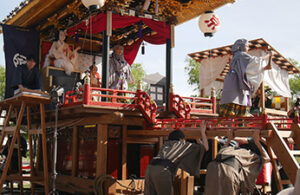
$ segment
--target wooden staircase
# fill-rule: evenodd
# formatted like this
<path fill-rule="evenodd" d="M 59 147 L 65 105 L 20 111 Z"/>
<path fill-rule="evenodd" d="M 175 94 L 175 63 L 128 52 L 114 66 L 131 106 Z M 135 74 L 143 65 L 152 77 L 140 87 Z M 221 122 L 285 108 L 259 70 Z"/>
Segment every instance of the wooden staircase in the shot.
<path fill-rule="evenodd" d="M 291 141 L 292 138 L 294 142 L 297 146 L 300 146 L 299 138 L 300 134 L 300 129 L 299 124 L 292 124 L 291 129 L 286 128 L 282 128 L 278 129 L 274 123 L 268 123 L 267 128 L 272 130 L 271 136 L 267 138 L 267 142 L 268 152 L 270 156 L 274 171 L 275 175 L 275 180 L 279 191 L 283 190 L 283 184 L 287 184 L 290 183 L 294 184 L 296 180 L 296 175 L 297 171 L 300 167 L 294 155 L 300 155 L 300 150 L 292 150 L 288 147 L 287 140 Z M 281 180 L 277 163 L 277 159 L 279 161 L 288 177 L 290 181 Z"/>
<path fill-rule="evenodd" d="M 9 107 L 8 111 L 5 116 L 0 116 L 6 118 L 1 132 L 0 145 L 0 149 L 4 148 L 3 147 L 3 143 L 6 137 L 10 140 L 7 144 L 8 148 L 8 153 L 4 167 L 1 173 L 0 186 L 0 192 L 2 192 L 4 181 L 11 181 L 11 192 L 13 195 L 13 181 L 18 181 L 20 184 L 20 194 L 23 194 L 23 181 L 30 181 L 32 185 L 31 186 L 31 191 L 34 195 L 34 182 L 41 182 L 44 184 L 45 194 L 49 194 L 49 183 L 48 168 L 47 151 L 46 138 L 45 117 L 45 113 L 44 104 L 50 104 L 50 98 L 37 95 L 21 94 L 18 95 L 0 102 L 1 112 Z M 24 176 L 22 170 L 21 144 L 20 133 L 20 129 L 23 119 L 25 109 L 27 109 L 27 129 L 29 137 L 30 169 L 31 169 L 30 176 Z M 41 141 L 43 157 L 43 163 L 44 175 L 41 177 L 35 176 L 34 171 L 33 155 L 32 134 L 41 135 Z M 40 122 L 41 128 L 38 130 L 33 130 L 31 127 L 31 106 L 35 105 L 39 108 L 40 118 Z M 17 145 L 18 153 L 18 173 L 14 174 L 9 174 L 9 168 L 11 163 L 14 150 Z M 15 114 L 15 126 L 10 126 L 10 122 L 12 118 L 13 111 Z"/>

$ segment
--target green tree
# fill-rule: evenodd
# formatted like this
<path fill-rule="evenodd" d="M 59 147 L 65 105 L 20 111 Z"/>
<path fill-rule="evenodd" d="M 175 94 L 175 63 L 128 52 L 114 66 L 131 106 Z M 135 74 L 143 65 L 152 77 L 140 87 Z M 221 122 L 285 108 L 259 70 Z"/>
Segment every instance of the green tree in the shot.
<path fill-rule="evenodd" d="M 5 75 L 5 67 L 0 65 L 0 100 L 3 100 L 5 96 L 5 80 L 6 82 Z"/>
<path fill-rule="evenodd" d="M 184 69 L 189 78 L 188 79 L 188 84 L 194 87 L 194 91 L 198 92 L 199 95 L 200 93 L 199 77 L 199 73 L 200 63 L 196 62 L 194 59 L 190 58 L 186 58 L 185 62 L 188 64 L 184 67 Z"/>
<path fill-rule="evenodd" d="M 127 90 L 132 91 L 136 91 L 138 86 L 138 81 L 143 81 L 144 77 L 145 77 L 146 73 L 142 65 L 142 64 L 135 63 L 131 66 L 131 70 L 133 74 L 135 79 L 135 83 L 133 84 L 130 83 L 129 85 L 129 89 Z M 145 90 L 145 86 L 141 86 L 143 87 L 143 90 Z"/>
<path fill-rule="evenodd" d="M 300 95 L 300 75 L 298 74 L 296 75 L 294 75 L 293 78 L 290 78 L 289 82 L 292 95 Z M 295 66 L 299 68 L 299 63 L 295 60 L 291 58 L 287 59 Z"/>

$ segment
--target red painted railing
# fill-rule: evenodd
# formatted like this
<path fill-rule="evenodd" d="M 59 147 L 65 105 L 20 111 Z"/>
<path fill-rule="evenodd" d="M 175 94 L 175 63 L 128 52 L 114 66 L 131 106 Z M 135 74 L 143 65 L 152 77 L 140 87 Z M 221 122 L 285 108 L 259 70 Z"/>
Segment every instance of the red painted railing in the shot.
<path fill-rule="evenodd" d="M 115 90 L 111 89 L 90 87 L 91 85 L 85 84 L 83 89 L 76 93 L 75 91 L 68 91 L 65 95 L 65 100 L 64 107 L 74 106 L 79 104 L 92 105 L 96 105 L 106 107 L 113 107 L 138 109 L 142 112 L 146 119 L 150 123 L 154 123 L 156 119 L 156 115 L 157 107 L 155 102 L 151 100 L 150 96 L 147 93 L 137 89 L 137 92 L 128 91 L 120 90 Z"/>
<path fill-rule="evenodd" d="M 191 108 L 184 100 L 181 96 L 171 93 L 169 95 L 169 104 L 170 111 L 173 111 L 176 116 L 180 118 L 184 118 L 189 119 L 190 117 Z"/>
<path fill-rule="evenodd" d="M 152 100 L 151 99 L 149 95 L 145 92 L 141 90 L 137 90 L 136 95 L 136 101 L 135 103 L 138 109 L 141 111 L 148 121 L 156 122 L 156 115 L 157 107 L 156 103 Z"/>
<path fill-rule="evenodd" d="M 182 97 L 184 101 L 190 105 L 191 109 L 191 113 L 216 113 L 216 97 L 207 98 L 201 97 Z"/>

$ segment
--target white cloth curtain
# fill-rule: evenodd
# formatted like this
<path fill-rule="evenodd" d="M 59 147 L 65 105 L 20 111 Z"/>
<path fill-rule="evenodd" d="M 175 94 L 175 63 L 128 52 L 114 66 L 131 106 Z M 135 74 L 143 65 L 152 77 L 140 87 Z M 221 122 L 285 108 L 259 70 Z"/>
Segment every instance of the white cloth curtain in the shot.
<path fill-rule="evenodd" d="M 215 81 L 216 78 L 220 77 L 220 74 L 223 70 L 225 66 L 228 62 L 230 57 L 230 55 L 224 55 L 226 56 L 214 57 L 208 58 L 201 61 L 201 63 L 199 71 L 199 78 L 200 88 L 205 88 Z"/>
<path fill-rule="evenodd" d="M 249 64 L 247 68 L 247 77 L 255 88 L 255 92 L 257 89 L 263 80 L 264 81 L 266 86 L 267 84 L 273 91 L 277 92 L 278 95 L 285 97 L 291 97 L 290 87 L 289 84 L 289 80 L 288 71 L 282 69 L 276 64 L 272 61 L 271 63 L 272 67 L 272 69 L 264 71 L 263 72 L 263 68 L 267 65 L 267 60 L 265 60 L 258 64 L 254 63 Z M 253 50 L 248 53 L 251 55 L 259 57 L 267 54 L 262 50 Z M 248 69 L 254 69 L 256 68 L 258 72 L 252 71 L 252 75 L 248 75 Z"/>
<path fill-rule="evenodd" d="M 251 70 L 252 77 L 250 79 L 254 85 L 257 90 L 262 80 L 267 85 L 274 91 L 278 93 L 278 95 L 285 97 L 291 97 L 288 72 L 286 70 L 282 69 L 276 64 L 272 61 L 272 70 L 261 71 L 266 65 L 268 61 L 260 61 L 260 63 L 258 58 L 257 61 L 253 61 L 253 63 L 249 64 L 249 70 L 252 68 L 257 68 L 259 72 L 254 73 L 254 70 Z M 201 65 L 199 71 L 199 76 L 200 88 L 205 88 L 205 95 L 210 95 L 210 89 L 215 86 L 216 92 L 223 87 L 223 83 L 221 83 L 214 80 L 220 77 L 220 74 L 223 70 L 225 66 L 228 62 L 230 58 L 230 55 L 225 55 L 223 56 L 205 59 L 201 61 Z M 265 55 L 265 53 L 262 49 L 250 50 L 248 54 L 258 57 Z M 257 63 L 260 65 L 257 67 Z"/>

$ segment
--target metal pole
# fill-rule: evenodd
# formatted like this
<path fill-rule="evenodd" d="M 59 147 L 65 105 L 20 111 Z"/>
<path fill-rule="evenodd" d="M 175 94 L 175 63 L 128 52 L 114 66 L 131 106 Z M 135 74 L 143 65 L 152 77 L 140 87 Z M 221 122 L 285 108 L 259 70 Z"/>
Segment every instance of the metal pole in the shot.
<path fill-rule="evenodd" d="M 53 188 L 51 193 L 49 194 L 59 194 L 56 191 L 56 179 L 57 173 L 56 169 L 57 161 L 57 136 L 58 132 L 57 134 L 58 118 L 58 102 L 56 103 L 55 114 L 55 125 L 53 139 L 53 150 L 54 154 L 53 161 Z"/>
<path fill-rule="evenodd" d="M 171 39 L 167 39 L 166 46 L 166 89 L 165 93 L 166 101 L 166 110 L 169 110 L 169 94 L 170 86 L 172 82 L 172 54 Z"/>

